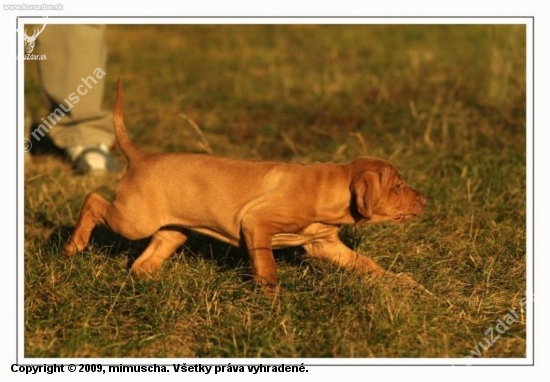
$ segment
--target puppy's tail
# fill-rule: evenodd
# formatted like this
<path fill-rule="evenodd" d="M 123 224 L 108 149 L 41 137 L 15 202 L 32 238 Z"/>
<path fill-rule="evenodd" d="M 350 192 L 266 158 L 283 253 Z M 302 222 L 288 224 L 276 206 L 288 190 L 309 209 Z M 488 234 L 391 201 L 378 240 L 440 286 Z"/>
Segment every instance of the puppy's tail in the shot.
<path fill-rule="evenodd" d="M 117 84 L 117 93 L 113 116 L 114 131 L 117 142 L 122 152 L 127 159 L 130 165 L 142 159 L 145 155 L 145 153 L 132 143 L 127 133 L 123 120 L 123 87 L 119 77 Z"/>

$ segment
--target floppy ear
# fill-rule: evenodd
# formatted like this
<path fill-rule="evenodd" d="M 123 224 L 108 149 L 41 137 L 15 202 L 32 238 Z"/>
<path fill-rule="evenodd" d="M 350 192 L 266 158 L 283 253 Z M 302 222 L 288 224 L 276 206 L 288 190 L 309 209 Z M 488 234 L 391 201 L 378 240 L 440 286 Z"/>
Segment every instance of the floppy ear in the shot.
<path fill-rule="evenodd" d="M 364 171 L 356 176 L 352 181 L 352 188 L 358 212 L 366 219 L 368 220 L 372 219 L 374 207 L 380 198 L 380 175 L 378 172 L 370 171 Z"/>

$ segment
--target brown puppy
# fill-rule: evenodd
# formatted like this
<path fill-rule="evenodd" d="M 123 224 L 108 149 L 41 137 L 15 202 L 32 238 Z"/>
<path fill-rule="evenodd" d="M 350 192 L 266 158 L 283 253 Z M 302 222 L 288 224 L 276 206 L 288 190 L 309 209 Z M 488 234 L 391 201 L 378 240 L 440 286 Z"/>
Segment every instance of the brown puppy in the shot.
<path fill-rule="evenodd" d="M 387 273 L 371 259 L 346 247 L 338 238 L 338 228 L 344 224 L 363 224 L 387 221 L 403 222 L 421 213 L 427 201 L 419 192 L 407 186 L 395 166 L 381 159 L 360 158 L 346 164 L 296 164 L 243 161 L 204 155 L 178 153 L 150 155 L 139 150 L 129 139 L 123 123 L 123 90 L 119 80 L 114 114 L 114 128 L 118 144 L 129 163 L 127 171 L 115 190 L 115 199 L 111 204 L 96 193 L 90 193 L 85 200 L 75 230 L 63 249 L 65 255 L 73 255 L 85 249 L 94 226 L 99 223 L 107 224 L 112 230 L 132 241 L 152 236 L 150 244 L 130 268 L 138 275 L 150 275 L 157 271 L 164 260 L 186 241 L 188 232 L 193 231 L 208 235 L 231 245 L 246 247 L 251 258 L 254 278 L 263 285 L 275 285 L 277 280 L 273 249 L 290 246 L 302 246 L 310 256 L 328 260 L 341 267 L 351 268 L 376 275 Z"/>

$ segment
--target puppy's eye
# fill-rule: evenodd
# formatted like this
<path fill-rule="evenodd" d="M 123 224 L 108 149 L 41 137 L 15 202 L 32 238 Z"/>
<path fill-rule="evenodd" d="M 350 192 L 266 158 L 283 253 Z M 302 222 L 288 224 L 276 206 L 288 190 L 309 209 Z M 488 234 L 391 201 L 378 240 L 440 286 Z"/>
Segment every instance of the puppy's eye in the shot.
<path fill-rule="evenodd" d="M 395 187 L 395 191 L 397 192 L 401 191 L 403 184 L 403 183 L 401 180 Z"/>

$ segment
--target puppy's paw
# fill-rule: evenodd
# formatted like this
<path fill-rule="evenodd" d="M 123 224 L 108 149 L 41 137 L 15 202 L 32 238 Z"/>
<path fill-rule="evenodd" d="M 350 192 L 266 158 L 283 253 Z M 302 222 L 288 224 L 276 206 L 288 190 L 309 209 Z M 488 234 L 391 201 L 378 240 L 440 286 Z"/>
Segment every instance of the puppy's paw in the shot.
<path fill-rule="evenodd" d="M 130 270 L 132 274 L 139 278 L 144 279 L 158 279 L 158 271 L 161 265 L 151 261 L 139 261 L 139 258 L 132 266 Z"/>
<path fill-rule="evenodd" d="M 256 291 L 267 298 L 271 300 L 278 300 L 282 298 L 283 291 L 279 284 L 275 285 L 271 284 L 257 284 Z"/>
<path fill-rule="evenodd" d="M 384 282 L 393 283 L 398 285 L 407 286 L 413 286 L 418 284 L 407 274 L 403 273 L 396 274 L 392 272 L 386 271 L 375 271 L 368 274 L 371 276 L 372 280 L 379 280 Z"/>
<path fill-rule="evenodd" d="M 412 286 L 416 286 L 417 284 L 408 274 L 404 273 L 394 274 L 396 273 L 389 273 L 396 281 L 397 283 L 401 285 Z"/>
<path fill-rule="evenodd" d="M 81 251 L 75 243 L 71 240 L 69 240 L 64 246 L 62 250 L 62 255 L 68 257 L 74 256 L 75 255 Z"/>

